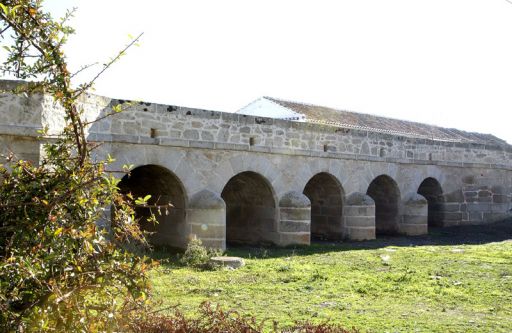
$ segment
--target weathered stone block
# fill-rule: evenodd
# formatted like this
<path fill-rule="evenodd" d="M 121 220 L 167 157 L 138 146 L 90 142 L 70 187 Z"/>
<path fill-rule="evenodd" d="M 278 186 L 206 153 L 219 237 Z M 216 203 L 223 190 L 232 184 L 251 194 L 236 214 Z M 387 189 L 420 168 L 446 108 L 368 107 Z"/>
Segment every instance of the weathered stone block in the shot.
<path fill-rule="evenodd" d="M 295 221 L 300 220 L 304 221 L 305 220 L 309 220 L 311 216 L 311 210 L 308 208 L 280 208 L 281 220 L 290 220 Z"/>
<path fill-rule="evenodd" d="M 512 203 L 494 203 L 492 204 L 491 205 L 491 211 L 494 212 L 509 212 L 512 206 Z"/>
<path fill-rule="evenodd" d="M 299 233 L 301 232 L 291 233 L 287 233 L 281 232 L 283 233 L 279 233 L 279 242 L 276 244 L 280 246 L 301 245 L 310 245 L 310 234 L 309 232 Z"/>
<path fill-rule="evenodd" d="M 376 238 L 375 229 L 376 228 L 365 228 L 347 227 L 346 230 L 345 234 L 347 239 L 352 240 L 360 241 L 365 240 L 371 240 Z"/>
<path fill-rule="evenodd" d="M 462 191 L 461 190 L 457 190 L 450 193 L 446 193 L 445 196 L 446 201 L 449 202 L 464 202 L 464 196 Z"/>
<path fill-rule="evenodd" d="M 183 132 L 183 138 L 190 140 L 198 140 L 199 138 L 199 132 L 196 130 L 195 130 L 188 129 Z"/>
<path fill-rule="evenodd" d="M 467 211 L 470 212 L 487 212 L 491 211 L 491 204 L 489 203 L 467 203 Z"/>
<path fill-rule="evenodd" d="M 206 131 L 202 131 L 201 134 L 201 139 L 207 141 L 213 141 L 214 139 L 213 133 L 212 135 L 211 133 Z"/>
<path fill-rule="evenodd" d="M 443 210 L 448 213 L 453 212 L 459 212 L 461 211 L 459 203 L 442 203 L 440 209 L 441 210 Z"/>
<path fill-rule="evenodd" d="M 343 207 L 343 214 L 346 216 L 374 216 L 375 214 L 375 207 L 373 206 L 347 206 Z"/>
<path fill-rule="evenodd" d="M 462 220 L 462 212 L 448 212 L 450 213 L 445 213 L 445 221 L 446 221 L 450 223 L 455 221 L 459 221 Z"/>
<path fill-rule="evenodd" d="M 226 229 L 225 225 L 215 225 L 209 224 L 203 223 L 205 224 L 191 224 L 191 233 L 199 238 L 199 239 L 212 238 L 222 239 L 226 237 Z"/>
<path fill-rule="evenodd" d="M 468 220 L 472 221 L 476 221 L 481 222 L 483 221 L 483 214 L 485 213 L 479 212 L 469 212 L 469 215 Z"/>
<path fill-rule="evenodd" d="M 373 216 L 345 216 L 345 225 L 348 227 L 375 227 L 375 217 Z"/>
<path fill-rule="evenodd" d="M 202 241 L 203 245 L 207 248 L 216 249 L 226 249 L 226 242 L 225 238 L 223 239 L 202 239 Z"/>
<path fill-rule="evenodd" d="M 212 257 L 209 262 L 215 265 L 219 265 L 225 267 L 229 267 L 235 269 L 242 267 L 246 264 L 245 263 L 243 259 L 238 257 Z"/>
<path fill-rule="evenodd" d="M 495 203 L 509 203 L 511 202 L 510 198 L 507 195 L 495 194 L 492 197 L 492 202 Z"/>
<path fill-rule="evenodd" d="M 281 220 L 279 226 L 279 232 L 310 232 L 310 222 L 309 220 L 305 221 L 299 221 Z"/>
<path fill-rule="evenodd" d="M 425 222 L 424 224 L 401 224 L 399 227 L 399 232 L 402 234 L 410 236 L 414 236 L 428 234 L 428 226 Z"/>
<path fill-rule="evenodd" d="M 402 216 L 403 224 L 421 224 L 428 225 L 428 216 L 426 215 L 404 215 Z"/>

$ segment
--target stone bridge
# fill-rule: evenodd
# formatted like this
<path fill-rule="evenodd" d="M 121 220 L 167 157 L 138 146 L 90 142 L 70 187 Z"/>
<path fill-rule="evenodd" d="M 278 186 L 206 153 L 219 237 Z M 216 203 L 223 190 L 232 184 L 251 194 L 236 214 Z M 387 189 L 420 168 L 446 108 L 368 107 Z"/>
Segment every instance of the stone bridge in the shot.
<path fill-rule="evenodd" d="M 134 165 L 131 175 L 118 174 L 123 178 L 120 188 L 137 196 L 151 194 L 153 202 L 170 202 L 175 206 L 166 214 L 157 215 L 160 224 L 145 227 L 155 232 L 150 239 L 154 244 L 175 247 L 184 247 L 191 236 L 199 237 L 207 246 L 224 248 L 233 244 L 278 245 L 310 244 L 315 239 L 340 240 L 366 240 L 389 234 L 419 235 L 428 233 L 430 227 L 489 223 L 510 216 L 512 181 L 511 146 L 493 136 L 445 130 L 451 135 L 429 137 L 414 131 L 382 129 L 378 127 L 351 126 L 329 122 L 299 122 L 141 102 L 133 103 L 91 95 L 82 100 L 84 117 L 90 121 L 112 112 L 112 105 L 122 104 L 127 106 L 125 111 L 93 123 L 88 130 L 88 140 L 102 142 L 98 157 L 110 154 L 117 159 L 111 170 L 121 170 L 124 164 Z M 21 96 L 4 94 L 0 96 L 0 145 L 2 153 L 13 151 L 21 158 L 38 161 L 41 141 L 35 132 L 45 126 L 49 129 L 48 141 L 62 130 L 62 111 L 45 95 Z M 144 224 L 149 208 L 139 208 L 137 213 Z M 377 123 L 400 122 L 384 118 L 374 117 Z M 6 88 L 14 83 L 5 81 L 0 84 Z M 419 124 L 401 122 L 405 127 Z"/>

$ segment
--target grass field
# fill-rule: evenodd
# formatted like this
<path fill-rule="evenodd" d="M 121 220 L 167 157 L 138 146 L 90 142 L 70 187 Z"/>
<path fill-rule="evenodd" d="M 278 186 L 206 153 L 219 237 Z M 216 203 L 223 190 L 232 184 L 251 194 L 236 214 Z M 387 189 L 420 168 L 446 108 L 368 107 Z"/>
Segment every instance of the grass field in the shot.
<path fill-rule="evenodd" d="M 268 319 L 268 328 L 275 319 L 282 325 L 291 325 L 295 320 L 329 321 L 371 332 L 512 332 L 512 240 L 512 220 L 491 226 L 446 228 L 435 230 L 425 237 L 396 237 L 364 242 L 314 244 L 310 247 L 297 249 L 262 249 L 248 248 L 230 249 L 227 254 L 245 258 L 246 266 L 237 270 L 200 271 L 179 266 L 173 258 L 152 273 L 155 297 L 163 303 L 162 307 L 178 305 L 179 310 L 194 316 L 201 302 L 206 301 L 221 305 L 225 309 L 234 309 L 243 314 L 250 314 L 261 320 Z"/>

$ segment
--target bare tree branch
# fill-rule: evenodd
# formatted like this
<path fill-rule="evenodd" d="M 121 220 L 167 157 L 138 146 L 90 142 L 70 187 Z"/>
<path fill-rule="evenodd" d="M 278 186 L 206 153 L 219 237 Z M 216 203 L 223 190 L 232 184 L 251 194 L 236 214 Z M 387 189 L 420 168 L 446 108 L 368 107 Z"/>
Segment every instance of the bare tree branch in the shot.
<path fill-rule="evenodd" d="M 97 74 L 92 80 L 79 89 L 78 89 L 76 95 L 75 93 L 75 98 L 79 96 L 84 92 L 88 90 L 103 73 L 115 63 L 121 56 L 125 54 L 126 51 L 136 43 L 137 43 L 144 33 L 142 32 L 119 52 L 116 57 L 115 57 L 108 62 L 108 63 L 104 65 L 103 69 L 99 72 Z"/>

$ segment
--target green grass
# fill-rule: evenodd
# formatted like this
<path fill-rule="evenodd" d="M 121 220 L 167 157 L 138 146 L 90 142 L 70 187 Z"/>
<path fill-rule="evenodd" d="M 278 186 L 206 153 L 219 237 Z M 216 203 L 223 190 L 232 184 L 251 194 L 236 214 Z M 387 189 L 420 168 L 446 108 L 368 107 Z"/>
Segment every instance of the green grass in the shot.
<path fill-rule="evenodd" d="M 175 305 L 186 314 L 195 315 L 201 302 L 206 301 L 221 305 L 225 309 L 234 309 L 245 315 L 253 315 L 260 319 L 268 319 L 269 328 L 274 319 L 282 325 L 289 325 L 297 320 L 328 321 L 370 332 L 512 332 L 512 240 L 470 245 L 459 244 L 455 241 L 445 241 L 451 237 L 441 234 L 424 241 L 420 238 L 389 239 L 370 242 L 315 245 L 300 249 L 234 249 L 226 254 L 244 257 L 247 265 L 239 270 L 199 271 L 178 266 L 174 260 L 152 272 L 155 298 L 163 303 L 162 307 Z"/>

